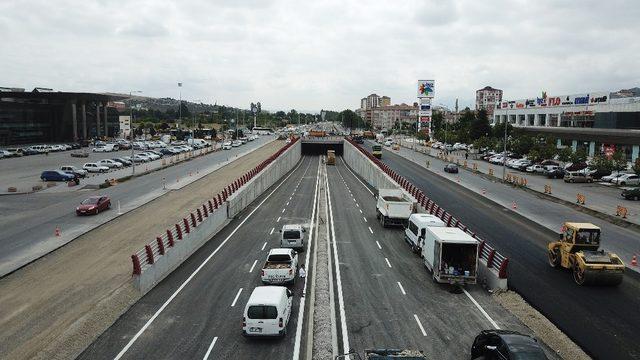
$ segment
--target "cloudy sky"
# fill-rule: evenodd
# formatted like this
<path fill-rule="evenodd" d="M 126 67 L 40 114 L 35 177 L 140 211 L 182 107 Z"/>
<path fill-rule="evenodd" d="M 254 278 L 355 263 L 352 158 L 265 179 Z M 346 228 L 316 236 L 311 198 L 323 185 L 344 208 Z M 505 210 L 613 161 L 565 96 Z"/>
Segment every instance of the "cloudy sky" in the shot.
<path fill-rule="evenodd" d="M 408 1 L 192 0 L 177 1 L 35 0 L 0 0 L 0 85 L 30 88 L 41 86 L 63 91 L 96 91 L 125 92 L 141 89 L 146 96 L 178 98 L 177 82 L 183 82 L 182 95 L 184 99 L 246 107 L 253 101 L 261 101 L 265 109 L 297 109 L 308 110 L 358 108 L 360 98 L 372 93 L 390 96 L 394 103 L 415 102 L 416 82 L 419 78 L 436 80 L 436 102 L 451 106 L 458 97 L 462 106 L 472 105 L 476 89 L 489 85 L 503 89 L 507 98 L 514 99 L 534 96 L 545 90 L 550 94 L 567 94 L 627 88 L 640 85 L 640 3 L 636 0 L 557 0 L 471 0 L 465 1 L 429 0 Z"/>

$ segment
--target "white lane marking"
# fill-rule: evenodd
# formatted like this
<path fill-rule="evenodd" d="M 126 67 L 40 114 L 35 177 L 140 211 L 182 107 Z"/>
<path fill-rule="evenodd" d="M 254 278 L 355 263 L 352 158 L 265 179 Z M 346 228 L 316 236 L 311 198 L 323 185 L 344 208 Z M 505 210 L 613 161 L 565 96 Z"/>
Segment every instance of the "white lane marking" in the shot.
<path fill-rule="evenodd" d="M 204 357 L 203 356 L 203 360 L 207 360 L 218 338 L 219 337 L 214 337 Z"/>
<path fill-rule="evenodd" d="M 278 223 L 281 219 L 281 217 L 278 217 L 277 221 Z"/>
<path fill-rule="evenodd" d="M 362 214 L 363 213 L 361 209 L 359 209 L 360 213 Z"/>
<path fill-rule="evenodd" d="M 392 267 L 388 259 L 388 258 L 385 257 L 385 260 L 389 268 L 393 268 Z"/>
<path fill-rule="evenodd" d="M 238 299 L 243 289 L 244 288 L 240 288 L 235 297 L 231 305 L 231 307 L 234 307 L 235 306 Z"/>
<path fill-rule="evenodd" d="M 336 274 L 336 283 L 341 324 L 342 344 L 342 349 L 350 349 L 348 336 L 346 315 L 345 311 L 341 277 L 335 231 L 331 198 L 331 193 L 328 178 L 326 180 L 326 187 L 327 191 L 326 196 L 328 200 L 328 204 L 331 226 L 331 242 L 333 246 L 335 272 Z"/>
<path fill-rule="evenodd" d="M 288 202 L 287 201 L 286 206 L 289 206 L 290 202 Z"/>
<path fill-rule="evenodd" d="M 367 217 L 363 217 L 363 220 L 366 222 L 368 222 L 366 218 Z"/>
<path fill-rule="evenodd" d="M 341 160 L 344 164 L 348 171 L 353 175 L 356 180 L 358 180 L 371 195 L 374 195 L 374 193 L 353 173 L 344 160 L 345 159 L 340 158 Z"/>
<path fill-rule="evenodd" d="M 292 195 L 289 199 L 290 202 L 292 199 Z"/>
<path fill-rule="evenodd" d="M 414 318 L 418 325 L 423 335 L 424 336 L 426 337 L 427 336 L 426 332 L 419 319 L 417 315 L 415 314 L 414 313 Z"/>
<path fill-rule="evenodd" d="M 269 235 L 272 235 L 275 229 L 275 227 L 272 227 L 271 231 L 270 231 Z"/>
<path fill-rule="evenodd" d="M 282 213 L 284 213 L 286 209 L 287 208 L 283 208 L 282 211 Z"/>
<path fill-rule="evenodd" d="M 406 293 L 401 283 L 399 282 L 397 282 L 398 285 L 403 295 L 406 295 Z"/>
<path fill-rule="evenodd" d="M 257 263 L 258 260 L 255 260 L 249 271 L 249 273 L 251 273 L 255 267 Z"/>
<path fill-rule="evenodd" d="M 495 329 L 501 329 L 498 325 L 488 314 L 472 296 L 464 289 L 462 289 L 463 291 L 466 295 L 480 311 L 485 317 L 492 325 Z"/>
<path fill-rule="evenodd" d="M 294 345 L 293 355 L 292 360 L 299 360 L 300 354 L 300 349 L 302 338 L 302 330 L 303 326 L 306 297 L 302 296 L 300 300 Z M 319 159 L 318 161 L 318 168 L 316 176 L 317 177 L 315 186 L 311 222 L 309 233 L 309 240 L 305 257 L 305 263 L 307 267 L 307 271 L 309 271 L 310 248 L 313 240 L 314 220 L 316 212 L 316 207 L 318 196 L 318 188 L 320 180 L 320 174 L 321 164 Z M 309 281 L 304 280 L 303 294 L 306 292 Z M 311 274 L 315 277 L 315 272 Z"/>
<path fill-rule="evenodd" d="M 353 197 L 353 201 L 357 203 L 356 199 L 354 198 Z"/>
<path fill-rule="evenodd" d="M 373 231 L 369 225 L 368 230 L 369 230 L 372 235 L 373 233 Z"/>
<path fill-rule="evenodd" d="M 359 207 L 359 204 L 356 203 L 356 206 Z"/>
<path fill-rule="evenodd" d="M 263 248 L 262 246 L 261 251 L 264 251 L 265 247 L 266 249 L 267 243 L 266 241 L 263 245 Z"/>
<path fill-rule="evenodd" d="M 173 300 L 189 283 L 202 269 L 211 259 L 231 238 L 244 224 L 272 195 L 295 173 L 302 163 L 302 160 L 295 169 L 286 177 L 282 180 L 278 186 L 261 201 L 241 223 L 237 225 L 234 229 L 222 242 L 198 267 L 163 304 L 145 324 L 129 341 L 116 356 L 113 360 L 119 360 L 155 320 Z"/>
<path fill-rule="evenodd" d="M 379 242 L 376 240 L 376 243 L 379 249 L 382 250 L 382 248 Z"/>

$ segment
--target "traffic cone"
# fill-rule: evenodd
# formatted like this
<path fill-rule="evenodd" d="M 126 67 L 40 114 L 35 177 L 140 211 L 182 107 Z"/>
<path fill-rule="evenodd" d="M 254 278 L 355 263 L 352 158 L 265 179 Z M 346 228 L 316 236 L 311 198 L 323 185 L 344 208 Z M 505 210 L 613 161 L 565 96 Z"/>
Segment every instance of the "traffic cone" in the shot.
<path fill-rule="evenodd" d="M 457 177 L 457 182 L 460 183 L 460 176 Z"/>
<path fill-rule="evenodd" d="M 513 210 L 517 210 L 517 205 L 515 201 L 513 201 L 512 204 L 512 208 Z"/>
<path fill-rule="evenodd" d="M 482 190 L 482 194 L 485 195 L 486 195 L 486 188 L 483 188 Z"/>
<path fill-rule="evenodd" d="M 61 232 L 59 226 L 56 226 L 55 231 L 55 233 L 54 231 L 56 237 L 60 237 L 61 236 Z"/>
<path fill-rule="evenodd" d="M 637 257 L 635 254 L 632 258 L 631 265 L 633 266 L 637 266 Z"/>

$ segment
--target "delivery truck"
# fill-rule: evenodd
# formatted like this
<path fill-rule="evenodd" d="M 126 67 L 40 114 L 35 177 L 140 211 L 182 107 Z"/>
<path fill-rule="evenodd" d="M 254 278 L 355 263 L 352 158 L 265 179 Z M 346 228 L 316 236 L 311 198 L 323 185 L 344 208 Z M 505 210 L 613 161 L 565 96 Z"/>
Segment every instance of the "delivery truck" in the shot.
<path fill-rule="evenodd" d="M 335 151 L 336 150 L 328 150 L 327 153 L 327 165 L 335 165 L 336 160 Z"/>
<path fill-rule="evenodd" d="M 453 227 L 427 227 L 424 242 L 422 248 L 422 256 L 426 267 L 432 274 L 434 281 L 441 283 L 460 284 L 476 284 L 478 265 L 478 241 L 460 229 Z"/>
<path fill-rule="evenodd" d="M 406 226 L 410 215 L 414 212 L 415 206 L 415 200 L 400 189 L 379 189 L 376 208 L 377 218 L 383 227 L 387 227 L 389 225 L 399 225 Z"/>

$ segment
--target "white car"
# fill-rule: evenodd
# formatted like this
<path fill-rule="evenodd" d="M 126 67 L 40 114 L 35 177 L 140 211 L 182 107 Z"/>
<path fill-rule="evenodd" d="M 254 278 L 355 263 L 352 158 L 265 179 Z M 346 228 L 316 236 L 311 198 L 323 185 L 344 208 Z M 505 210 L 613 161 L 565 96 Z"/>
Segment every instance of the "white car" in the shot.
<path fill-rule="evenodd" d="M 66 148 L 64 145 L 51 145 L 51 151 L 55 152 L 59 151 L 63 151 L 67 149 Z"/>
<path fill-rule="evenodd" d="M 242 144 L 242 142 L 238 140 L 236 140 L 232 142 L 232 147 L 240 147 Z"/>
<path fill-rule="evenodd" d="M 493 164 L 502 164 L 505 158 L 501 155 L 495 155 L 490 158 L 489 157 L 489 162 Z"/>
<path fill-rule="evenodd" d="M 150 152 L 142 152 L 144 153 L 139 153 L 146 156 L 152 160 L 155 160 L 160 159 L 160 156 L 154 153 Z"/>
<path fill-rule="evenodd" d="M 137 163 L 151 161 L 151 158 L 150 158 L 144 154 L 140 153 L 133 155 L 133 161 Z"/>
<path fill-rule="evenodd" d="M 122 168 L 123 166 L 123 164 L 110 159 L 102 159 L 97 162 L 98 165 L 108 167 L 109 169 L 114 168 Z"/>
<path fill-rule="evenodd" d="M 246 304 L 243 315 L 242 330 L 244 336 L 285 336 L 287 332 L 287 328 L 292 310 L 293 300 L 293 292 L 283 286 L 257 286 L 252 292 L 249 299 Z"/>
<path fill-rule="evenodd" d="M 625 174 L 620 176 L 613 180 L 612 179 L 612 183 L 616 183 L 615 184 L 624 186 L 625 185 L 640 185 L 640 177 L 636 174 Z"/>
<path fill-rule="evenodd" d="M 70 173 L 74 173 L 81 177 L 86 177 L 86 176 L 88 172 L 87 170 L 78 168 L 74 166 L 66 165 L 65 166 L 61 166 L 60 169 L 62 171 Z"/>
<path fill-rule="evenodd" d="M 92 149 L 93 152 L 108 152 L 117 151 L 118 149 L 117 145 L 115 144 L 103 144 L 105 145 L 100 145 Z"/>
<path fill-rule="evenodd" d="M 95 173 L 107 172 L 109 171 L 109 167 L 100 165 L 96 163 L 85 163 L 82 168 L 88 172 Z"/>
<path fill-rule="evenodd" d="M 384 146 L 389 147 L 392 145 L 392 141 L 391 140 L 387 140 L 384 142 Z"/>
<path fill-rule="evenodd" d="M 601 179 L 601 181 L 606 182 L 612 182 L 619 177 L 628 173 L 621 171 L 613 171 L 610 175 L 604 176 Z"/>
<path fill-rule="evenodd" d="M 545 167 L 542 165 L 538 164 L 534 164 L 526 168 L 526 172 L 529 172 L 542 173 L 545 171 Z"/>
<path fill-rule="evenodd" d="M 225 150 L 230 150 L 232 147 L 232 142 L 227 141 L 222 144 L 222 149 Z"/>

